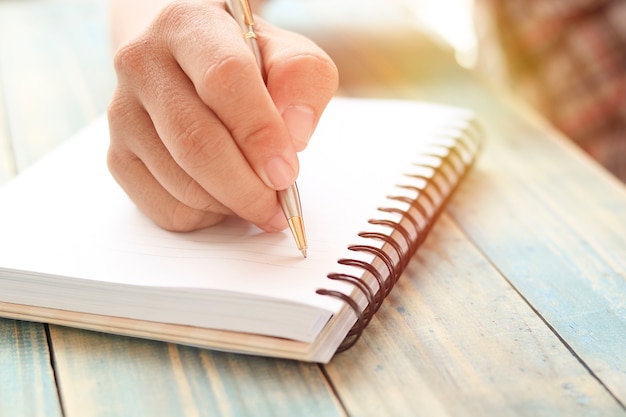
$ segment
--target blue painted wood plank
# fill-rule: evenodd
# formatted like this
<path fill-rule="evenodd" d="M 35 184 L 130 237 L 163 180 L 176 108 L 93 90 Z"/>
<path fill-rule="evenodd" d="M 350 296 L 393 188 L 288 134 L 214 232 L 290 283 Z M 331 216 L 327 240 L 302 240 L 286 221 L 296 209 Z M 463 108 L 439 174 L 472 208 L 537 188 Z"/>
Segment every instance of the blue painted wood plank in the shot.
<path fill-rule="evenodd" d="M 562 140 L 551 140 L 538 128 L 528 125 L 498 123 L 504 120 L 516 120 L 503 108 L 494 110 L 493 124 L 487 126 L 489 136 L 501 139 L 487 150 L 488 154 L 479 166 L 483 168 L 470 179 L 471 185 L 462 190 L 451 210 L 455 218 L 481 249 L 547 323 L 622 403 L 626 404 L 626 265 L 626 187 Z"/>
<path fill-rule="evenodd" d="M 153 417 L 181 415 L 198 416 L 340 416 L 345 415 L 318 365 L 216 352 L 164 343 L 110 335 L 55 326 L 51 326 L 51 334 L 54 341 L 55 357 L 64 406 L 67 416 L 149 416 Z"/>
<path fill-rule="evenodd" d="M 43 325 L 39 324 L 5 319 L 0 319 L 0 416 L 18 416 L 22 417 L 39 416 L 53 417 L 62 415 L 49 353 L 47 341 Z"/>
<path fill-rule="evenodd" d="M 622 191 L 595 169 L 536 128 L 520 120 L 515 112 L 469 82 L 432 83 L 434 71 L 426 73 L 427 83 L 401 81 L 398 71 L 416 70 L 420 54 L 402 52 L 394 42 L 394 59 L 408 57 L 413 61 L 401 65 L 360 50 L 352 62 L 349 54 L 336 55 L 342 63 L 354 66 L 360 77 L 366 67 L 382 84 L 350 89 L 343 71 L 345 92 L 375 92 L 410 98 L 425 98 L 474 107 L 489 118 L 487 127 L 490 140 L 478 170 L 456 198 L 449 212 L 490 261 L 479 255 L 453 223 L 445 220 L 416 260 L 355 349 L 339 356 L 326 369 L 351 415 L 404 415 L 419 412 L 428 415 L 590 415 L 624 415 L 623 327 L 624 225 L 620 210 L 624 207 Z M 208 352 L 189 348 L 53 327 L 52 338 L 67 415 L 210 415 L 308 415 L 340 415 L 344 413 L 318 366 Z M 89 120 L 95 102 L 103 111 L 106 100 L 85 98 L 106 74 L 100 74 L 73 92 L 85 106 L 68 103 L 71 113 L 58 110 L 51 116 L 38 109 L 33 95 L 8 94 L 20 109 L 35 108 L 29 118 L 21 111 L 10 114 L 15 133 L 34 145 L 20 152 L 21 167 L 38 157 L 42 128 L 27 124 L 48 117 L 44 133 L 63 140 L 72 130 L 66 120 Z M 63 35 L 47 43 L 43 35 L 52 27 L 46 17 L 59 17 L 59 8 L 53 14 L 37 13 L 29 32 L 0 23 L 0 29 L 29 38 L 32 44 L 52 46 L 69 40 Z M 84 64 L 72 64 L 49 79 L 67 86 L 66 73 L 87 77 L 95 72 L 82 70 Z M 57 50 L 44 58 L 25 57 L 41 64 L 67 55 Z M 3 2 L 2 6 L 38 7 L 48 2 Z M 27 351 L 34 365 L 46 350 Z M 48 113 L 57 100 L 41 96 Z M 56 392 L 51 386 L 42 384 L 46 398 Z M 8 74 L 19 74 L 17 63 L 10 63 Z M 2 343 L 0 348 L 10 352 L 15 342 Z M 354 39 L 346 37 L 349 48 L 359 48 Z M 41 328 L 34 327 L 36 337 L 42 337 Z M 5 43 L 5 51 L 20 52 Z M 67 93 L 60 88 L 51 97 Z M 97 55 L 92 62 L 107 58 Z"/>
<path fill-rule="evenodd" d="M 476 171 L 453 200 L 449 211 L 467 235 L 514 286 L 542 319 L 622 404 L 626 404 L 626 237 L 626 187 L 586 155 L 527 106 L 510 97 L 508 92 L 487 87 L 483 79 L 449 65 L 423 69 L 417 57 L 430 56 L 427 48 L 404 41 L 404 50 L 399 42 L 388 51 L 372 42 L 360 46 L 351 41 L 330 41 L 321 35 L 321 43 L 338 62 L 344 76 L 344 88 L 351 94 L 381 94 L 412 99 L 430 100 L 471 108 L 476 112 L 486 131 L 487 142 Z M 346 47 L 351 53 L 332 53 Z M 378 83 L 388 88 L 370 88 Z M 352 74 L 356 74 L 354 84 L 349 81 Z"/>
<path fill-rule="evenodd" d="M 449 217 L 444 216 L 436 226 L 358 343 L 349 351 L 339 355 L 326 367 L 339 395 L 351 416 L 395 416 L 412 415 L 435 416 L 586 416 L 591 415 L 626 416 L 626 410 L 578 360 L 497 270 L 462 233 Z"/>
<path fill-rule="evenodd" d="M 487 144 L 476 169 L 454 199 L 448 211 L 467 237 L 501 275 L 500 281 L 494 280 L 492 271 L 479 278 L 476 264 L 460 262 L 457 256 L 443 257 L 440 262 L 451 262 L 463 273 L 476 284 L 464 291 L 470 310 L 459 301 L 460 316 L 442 309 L 430 318 L 437 328 L 451 328 L 439 347 L 422 353 L 420 347 L 438 336 L 423 331 L 430 323 L 419 321 L 418 306 L 426 301 L 423 294 L 404 295 L 411 287 L 403 280 L 390 300 L 401 312 L 385 306 L 372 324 L 376 334 L 355 348 L 358 353 L 352 359 L 350 351 L 328 369 L 349 412 L 364 416 L 379 403 L 402 416 L 402 402 L 429 415 L 626 415 L 626 330 L 625 293 L 626 269 L 626 201 L 624 185 L 617 182 L 525 106 L 508 99 L 506 92 L 487 89 L 478 77 L 451 66 L 451 55 L 434 51 L 403 30 L 377 36 L 347 30 L 343 37 L 332 31 L 308 32 L 335 60 L 341 73 L 343 93 L 430 100 L 472 108 L 486 127 Z M 490 286 L 505 283 L 520 295 L 518 300 L 505 290 L 498 299 Z M 383 321 L 384 316 L 410 311 L 416 316 L 406 323 L 399 320 Z M 455 286 L 441 292 L 439 301 L 444 305 L 458 292 Z M 503 334 L 493 334 L 504 341 L 483 339 L 493 333 L 492 326 L 507 328 L 509 340 Z M 477 373 L 490 381 L 459 378 L 459 372 Z M 451 358 L 457 346 L 475 343 L 477 351 L 464 349 Z M 342 371 L 364 382 L 351 388 Z M 497 348 L 520 352 L 505 360 Z M 432 372 L 432 366 L 439 386 L 421 372 Z M 489 403 L 500 407 L 501 413 L 486 411 Z M 455 402 L 468 396 L 466 409 Z M 384 47 L 385 39 L 396 40 L 389 49 Z M 524 393 L 543 387 L 534 397 Z M 420 276 L 429 271 L 415 271 L 418 286 Z M 485 404 L 475 400 L 486 392 Z M 411 397 L 406 386 L 412 387 L 417 398 Z M 439 279 L 449 280 L 447 273 L 439 273 Z M 417 259 L 430 260 L 421 251 Z M 493 300 L 480 298 L 493 293 Z M 536 319 L 526 319 L 530 310 Z M 444 385 L 459 397 L 446 392 Z M 499 324 L 508 318 L 509 326 Z M 522 378 L 507 382 L 513 376 Z"/>

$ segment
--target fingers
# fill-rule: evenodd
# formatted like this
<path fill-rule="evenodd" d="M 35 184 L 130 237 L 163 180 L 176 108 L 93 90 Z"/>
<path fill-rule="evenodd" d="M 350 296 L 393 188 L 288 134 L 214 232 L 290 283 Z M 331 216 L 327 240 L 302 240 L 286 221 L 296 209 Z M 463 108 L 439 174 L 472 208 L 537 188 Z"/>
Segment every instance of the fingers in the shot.
<path fill-rule="evenodd" d="M 110 170 L 138 207 L 162 227 L 172 230 L 191 230 L 214 224 L 226 214 L 236 213 L 269 231 L 282 230 L 286 225 L 277 203 L 275 191 L 264 186 L 245 160 L 223 126 L 199 100 L 184 77 L 173 77 L 170 71 L 168 87 L 151 89 L 155 96 L 148 99 L 160 103 L 168 103 L 160 109 L 151 106 L 151 119 L 145 111 L 121 94 L 115 97 L 109 109 L 111 140 L 109 163 Z M 136 158 L 144 169 L 134 168 Z M 203 186 L 196 178 L 208 178 Z M 180 93 L 182 97 L 176 97 L 170 88 Z M 199 212 L 206 212 L 207 216 L 201 216 Z M 215 213 L 221 216 L 213 216 L 207 213 Z M 166 136 L 170 141 L 161 141 Z"/>
<path fill-rule="evenodd" d="M 219 0 L 173 1 L 161 13 L 144 34 L 120 49 L 114 60 L 119 83 L 108 111 L 111 142 L 108 159 L 111 172 L 138 207 L 165 229 L 184 231 L 208 226 L 220 221 L 222 217 L 233 213 L 268 231 L 284 230 L 286 222 L 276 198 L 276 190 L 287 188 L 295 181 L 298 170 L 296 150 L 304 149 L 323 110 L 337 87 L 337 71 L 331 61 L 315 44 L 300 36 L 279 30 L 264 22 L 257 24 L 267 77 L 267 87 L 252 53 L 244 41 L 239 28 Z"/>
<path fill-rule="evenodd" d="M 140 107 L 120 104 L 120 109 L 114 107 L 125 100 L 113 100 L 109 113 L 109 128 L 111 132 L 111 142 L 107 158 L 109 169 L 116 180 L 137 206 L 160 226 L 168 230 L 179 231 L 189 231 L 214 225 L 222 220 L 224 216 L 233 213 L 212 197 L 175 163 L 159 139 L 148 116 Z M 123 141 L 128 137 L 132 137 L 133 141 Z"/>
<path fill-rule="evenodd" d="M 267 186 L 277 190 L 285 189 L 295 182 L 298 171 L 298 162 L 293 144 L 288 131 L 268 92 L 253 54 L 245 42 L 239 26 L 222 6 L 205 11 L 203 19 L 186 23 L 184 27 L 176 29 L 169 43 L 173 56 L 191 81 L 201 101 L 212 110 L 229 132 L 250 165 Z M 210 48 L 198 48 L 197 39 L 212 39 L 214 45 Z"/>
<path fill-rule="evenodd" d="M 211 226 L 221 222 L 225 215 L 212 211 L 197 210 L 185 205 L 165 191 L 146 168 L 140 159 L 131 154 L 120 153 L 118 149 L 109 151 L 107 160 L 112 173 L 122 188 L 131 198 L 137 207 L 162 228 L 173 231 L 184 232 Z M 118 169 L 121 163 L 124 167 L 123 171 Z M 125 174 L 121 176 L 115 175 L 123 172 Z"/>
<path fill-rule="evenodd" d="M 127 148 L 142 161 L 157 183 L 169 192 L 171 196 L 191 207 L 201 208 L 208 197 L 218 201 L 233 212 L 267 230 L 275 231 L 286 227 L 286 220 L 281 217 L 275 191 L 263 184 L 243 154 L 226 126 L 199 97 L 190 81 L 168 49 L 165 41 L 154 35 L 124 47 L 116 56 L 116 67 L 118 75 L 118 92 L 109 109 L 111 124 L 112 147 L 120 147 L 120 143 L 128 142 Z M 137 123 L 136 112 L 130 111 L 134 106 L 144 108 L 153 127 Z M 148 199 L 134 199 L 143 211 L 150 211 Z M 144 133 L 149 130 L 154 131 L 151 135 Z"/>
<path fill-rule="evenodd" d="M 220 213 L 220 209 L 213 211 L 198 210 L 184 204 L 166 191 L 137 156 L 118 147 L 110 147 L 107 157 L 107 162 L 111 172 L 124 191 L 129 195 L 138 208 L 162 228 L 174 231 L 190 231 L 220 223 L 225 215 Z"/>
<path fill-rule="evenodd" d="M 259 19 L 257 21 L 259 40 L 267 73 L 267 88 L 277 109 L 281 115 L 289 131 L 296 150 L 301 151 L 306 147 L 324 109 L 338 88 L 338 71 L 331 58 L 312 41 L 298 34 L 283 30 L 268 24 Z"/>
<path fill-rule="evenodd" d="M 109 110 L 109 127 L 111 132 L 111 149 L 119 155 L 113 161 L 121 161 L 124 154 L 133 155 L 140 160 L 157 182 L 170 194 L 176 199 L 189 207 L 201 210 L 214 210 L 224 214 L 233 214 L 230 210 L 220 204 L 174 161 L 157 134 L 151 121 L 145 110 L 136 104 L 123 106 L 124 101 L 115 99 Z M 123 104 L 120 109 L 112 108 L 117 103 Z M 131 141 L 123 141 L 128 137 L 133 137 Z M 116 151 L 123 148 L 122 152 Z M 123 136 L 119 134 L 123 131 Z"/>

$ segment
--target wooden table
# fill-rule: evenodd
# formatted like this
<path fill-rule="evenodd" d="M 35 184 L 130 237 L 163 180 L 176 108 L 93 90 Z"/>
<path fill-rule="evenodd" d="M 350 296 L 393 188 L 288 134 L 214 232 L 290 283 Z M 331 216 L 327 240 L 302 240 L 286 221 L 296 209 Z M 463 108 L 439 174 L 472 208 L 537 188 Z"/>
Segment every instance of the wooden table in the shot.
<path fill-rule="evenodd" d="M 474 107 L 485 126 L 488 140 L 481 159 L 357 345 L 325 366 L 237 355 L 40 324 L 0 319 L 0 416 L 317 416 L 626 416 L 626 188 L 525 108 L 482 86 L 481 82 L 454 65 L 449 53 L 420 37 L 411 27 L 381 30 L 318 25 L 306 29 L 333 56 L 341 70 L 342 94 L 423 99 Z M 0 1 L 0 183 L 9 179 L 105 110 L 114 82 L 107 42 L 106 15 L 102 0 L 10 1 Z"/>

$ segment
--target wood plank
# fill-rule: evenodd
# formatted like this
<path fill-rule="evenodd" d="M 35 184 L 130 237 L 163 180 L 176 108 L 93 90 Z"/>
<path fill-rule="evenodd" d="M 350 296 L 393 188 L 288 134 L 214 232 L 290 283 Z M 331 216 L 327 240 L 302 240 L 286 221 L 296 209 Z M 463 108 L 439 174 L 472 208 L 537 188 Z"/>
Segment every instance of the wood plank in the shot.
<path fill-rule="evenodd" d="M 0 415 L 28 417 L 32 416 L 53 417 L 62 415 L 55 384 L 45 332 L 42 324 L 30 323 L 5 319 L 0 319 L 0 361 L 1 365 L 0 380 Z"/>
<path fill-rule="evenodd" d="M 51 326 L 51 332 L 54 342 L 55 356 L 66 417 L 113 416 L 175 416 L 341 416 L 345 414 L 317 365 L 215 352 L 176 345 Z"/>
<path fill-rule="evenodd" d="M 85 2 L 67 1 L 0 1 L 0 82 L 7 105 L 5 111 L 16 162 L 16 169 L 20 171 L 42 156 L 106 109 L 115 81 L 112 69 L 106 26 L 106 0 L 93 0 Z"/>
<path fill-rule="evenodd" d="M 568 350 L 485 257 L 472 245 L 449 217 L 444 215 L 436 226 L 359 342 L 353 349 L 336 356 L 327 367 L 328 373 L 351 416 L 386 415 L 449 416 L 495 415 L 500 416 L 541 416 L 626 415 L 624 409 Z M 476 185 L 466 184 L 463 188 L 470 194 L 475 191 Z"/>
<path fill-rule="evenodd" d="M 480 81 L 467 74 L 446 74 L 447 81 L 430 82 L 430 91 L 421 98 L 443 97 L 446 102 L 473 108 L 482 115 L 489 142 L 479 166 L 482 177 L 471 177 L 480 184 L 476 193 L 467 195 L 462 191 L 449 210 L 472 239 L 566 343 L 622 403 L 626 404 L 626 309 L 623 301 L 626 297 L 626 218 L 626 187 L 609 173 L 525 106 L 510 98 L 509 102 L 494 100 L 494 92 L 480 87 Z M 504 91 L 496 91 L 500 97 L 508 97 Z"/>
<path fill-rule="evenodd" d="M 473 178 L 477 191 L 471 195 L 463 192 L 451 210 L 464 229 L 496 266 L 582 360 L 622 403 L 626 404 L 626 289 L 626 224 L 626 191 L 623 185 L 580 155 L 579 151 L 560 141 L 552 141 L 535 128 L 509 123 L 506 127 L 495 124 L 487 126 L 491 137 L 506 137 L 507 146 L 494 143 L 481 165 L 481 175 Z"/>
<path fill-rule="evenodd" d="M 349 93 L 429 100 L 473 108 L 484 122 L 488 143 L 469 186 L 463 188 L 449 210 L 469 236 L 562 340 L 622 404 L 626 404 L 626 308 L 626 217 L 623 213 L 626 206 L 625 187 L 519 103 L 494 99 L 494 92 L 481 86 L 481 80 L 444 62 L 438 69 L 430 64 L 422 68 L 419 61 L 432 56 L 445 61 L 445 54 L 424 55 L 425 46 L 410 41 L 396 42 L 389 48 L 381 47 L 387 34 L 378 34 L 383 40 L 363 40 L 326 31 L 324 35 L 315 39 L 335 57 L 343 75 L 343 89 Z"/>
<path fill-rule="evenodd" d="M 511 109 L 504 111 L 482 90 L 467 87 L 465 83 L 441 83 L 441 67 L 405 49 L 387 48 L 386 54 L 373 55 L 359 46 L 362 38 L 333 36 L 333 42 L 357 53 L 341 52 L 340 59 L 351 63 L 361 82 L 343 85 L 346 92 L 429 99 L 469 105 L 489 116 L 488 132 L 491 139 L 477 171 L 454 201 L 450 212 L 495 263 L 491 265 L 471 246 L 448 217 L 439 225 L 371 326 L 355 349 L 337 357 L 327 369 L 351 415 L 415 415 L 483 415 L 492 412 L 507 415 L 580 415 L 587 414 L 624 415 L 624 410 L 595 377 L 620 398 L 620 364 L 625 362 L 619 350 L 623 323 L 621 283 L 623 279 L 619 208 L 624 207 L 618 187 L 608 184 L 600 172 L 581 162 L 591 174 L 575 181 L 593 181 L 592 205 L 580 186 L 562 183 L 563 174 L 549 169 L 564 151 L 567 156 L 567 175 L 580 173 L 575 153 L 559 150 L 563 145 L 548 145 L 545 157 L 540 157 L 534 184 L 525 178 L 527 172 L 515 152 L 521 151 L 536 156 L 544 150 L 543 134 L 523 124 L 519 133 L 511 134 Z M 67 415 L 178 415 L 182 409 L 188 414 L 274 415 L 278 413 L 302 415 L 312 408 L 315 415 L 343 415 L 317 366 L 202 351 L 194 349 L 55 327 L 51 328 Z M 534 220 L 542 204 L 561 211 L 557 219 L 544 215 Z M 559 268 L 540 269 L 523 262 L 540 252 L 542 264 Z M 501 268 L 531 305 L 527 305 L 498 272 Z M 422 60 L 427 68 L 407 83 L 405 72 L 418 69 Z M 38 157 L 28 149 L 21 152 L 23 165 Z M 389 62 L 389 54 L 410 59 L 397 66 Z M 527 202 L 523 197 L 533 198 L 535 210 L 526 213 Z M 569 346 L 592 371 L 593 375 L 568 351 Z M 12 116 L 16 126 L 27 126 L 29 121 Z M 65 118 L 50 116 L 49 123 L 65 123 Z M 567 286 L 572 282 L 584 284 L 581 291 Z M 564 340 L 560 340 L 541 319 L 545 319 Z M 378 86 L 366 83 L 369 76 L 379 80 Z M 601 310 L 603 296 L 612 311 Z M 579 262 L 593 252 L 593 263 Z M 613 315 L 611 324 L 604 325 L 599 321 Z M 538 185 L 548 179 L 545 193 Z M 541 227 L 554 224 L 544 235 Z M 29 108 L 32 102 L 24 101 L 20 106 Z M 31 32 L 29 39 L 43 39 Z"/>

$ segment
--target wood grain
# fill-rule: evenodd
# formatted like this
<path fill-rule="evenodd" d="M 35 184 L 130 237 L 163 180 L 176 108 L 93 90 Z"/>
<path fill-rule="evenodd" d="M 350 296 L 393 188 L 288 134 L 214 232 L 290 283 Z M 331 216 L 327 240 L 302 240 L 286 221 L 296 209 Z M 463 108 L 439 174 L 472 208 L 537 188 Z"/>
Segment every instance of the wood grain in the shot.
<path fill-rule="evenodd" d="M 509 140 L 517 142 L 514 151 L 517 156 L 499 146 L 493 146 L 481 166 L 483 170 L 471 180 L 475 193 L 462 192 L 451 211 L 461 226 L 546 322 L 622 403 L 626 404 L 626 267 L 626 217 L 618 207 L 626 207 L 626 192 L 621 184 L 602 178 L 608 175 L 594 166 L 582 171 L 581 166 L 590 163 L 574 150 L 569 151 L 557 142 L 541 143 L 542 137 L 535 131 L 519 128 L 508 132 Z M 492 134 L 504 134 L 494 128 Z M 507 171 L 511 175 L 495 175 Z M 526 160 L 519 155 L 529 155 Z"/>
<path fill-rule="evenodd" d="M 444 416 L 496 415 L 501 416 L 582 416 L 597 412 L 604 415 L 624 415 L 623 408 L 569 351 L 526 303 L 492 264 L 472 245 L 449 217 L 443 216 L 365 333 L 362 340 L 350 351 L 336 356 L 326 368 L 351 416 L 385 415 Z M 466 184 L 467 193 L 471 193 L 474 187 Z"/>
<path fill-rule="evenodd" d="M 149 416 L 153 417 L 181 415 L 190 416 L 340 416 L 345 414 L 317 365 L 280 360 L 215 352 L 169 344 L 51 326 L 51 334 L 54 341 L 55 357 L 66 417 L 113 416 Z"/>
<path fill-rule="evenodd" d="M 468 237 L 513 286 L 560 341 L 622 405 L 626 404 L 626 236 L 626 187 L 602 168 L 525 106 L 509 98 L 505 92 L 489 90 L 477 76 L 450 65 L 452 56 L 444 53 L 428 53 L 427 42 L 402 42 L 394 42 L 392 48 L 383 48 L 375 41 L 358 42 L 351 36 L 334 36 L 334 42 L 326 32 L 317 41 L 334 57 L 343 76 L 343 89 L 349 94 L 386 96 L 437 101 L 472 108 L 483 123 L 487 138 L 486 147 L 475 172 L 457 195 L 448 211 Z M 415 57 L 435 57 L 438 67 L 431 63 L 424 69 Z M 386 32 L 380 39 L 392 36 Z"/>
<path fill-rule="evenodd" d="M 484 87 L 482 81 L 453 65 L 453 54 L 417 33 L 414 27 L 359 28 L 341 27 L 334 17 L 304 31 L 328 51 L 340 68 L 341 94 L 430 100 L 474 108 L 484 124 L 488 141 L 479 163 L 453 200 L 447 211 L 357 345 L 322 368 L 311 364 L 229 354 L 51 326 L 52 357 L 61 391 L 57 393 L 43 325 L 0 319 L 0 415 L 61 415 L 60 395 L 65 416 L 277 415 L 426 416 L 626 416 L 626 235 L 626 192 L 623 186 L 527 110 Z M 29 165 L 105 109 L 113 85 L 103 0 L 0 1 L 0 98 L 5 106 L 0 118 L 0 182 Z"/>
<path fill-rule="evenodd" d="M 53 417 L 62 415 L 46 338 L 43 324 L 30 323 L 4 319 L 0 319 L 0 416 L 41 417 Z"/>

